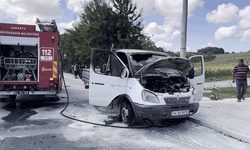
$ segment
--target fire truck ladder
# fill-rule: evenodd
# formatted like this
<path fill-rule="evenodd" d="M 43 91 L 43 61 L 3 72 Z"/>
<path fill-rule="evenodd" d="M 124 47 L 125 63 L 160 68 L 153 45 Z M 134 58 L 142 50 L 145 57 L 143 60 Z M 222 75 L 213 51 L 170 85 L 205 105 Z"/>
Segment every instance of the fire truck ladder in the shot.
<path fill-rule="evenodd" d="M 58 32 L 58 29 L 56 23 L 54 19 L 50 22 L 48 21 L 40 21 L 37 17 L 36 21 L 36 25 L 37 24 L 40 30 L 40 31 L 47 32 Z"/>

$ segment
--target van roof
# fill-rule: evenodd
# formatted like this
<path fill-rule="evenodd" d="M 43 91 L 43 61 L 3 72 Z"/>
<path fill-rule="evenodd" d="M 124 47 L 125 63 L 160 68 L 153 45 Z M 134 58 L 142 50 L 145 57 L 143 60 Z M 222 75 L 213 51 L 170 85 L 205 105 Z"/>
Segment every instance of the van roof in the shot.
<path fill-rule="evenodd" d="M 170 55 L 164 52 L 153 51 L 151 50 L 146 50 L 132 49 L 119 49 L 121 50 L 117 50 L 116 53 L 119 52 L 125 53 L 130 55 L 139 54 L 144 54 L 148 53 L 152 54 L 161 55 L 170 56 Z"/>

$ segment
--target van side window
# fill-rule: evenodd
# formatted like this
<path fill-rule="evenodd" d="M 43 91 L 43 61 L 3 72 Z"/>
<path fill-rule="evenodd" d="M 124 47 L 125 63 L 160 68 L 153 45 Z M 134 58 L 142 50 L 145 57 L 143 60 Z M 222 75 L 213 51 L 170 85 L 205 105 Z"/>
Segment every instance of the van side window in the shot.
<path fill-rule="evenodd" d="M 126 66 L 129 70 L 129 67 L 128 60 L 126 54 L 120 52 L 118 53 L 117 54 L 117 55 L 122 61 Z"/>
<path fill-rule="evenodd" d="M 194 77 L 202 75 L 203 70 L 202 69 L 202 58 L 200 57 L 198 58 L 192 58 L 193 63 L 194 67 Z"/>
<path fill-rule="evenodd" d="M 121 71 L 123 67 L 122 63 L 118 60 L 114 54 L 108 51 L 103 51 L 99 50 L 99 51 L 97 50 L 94 55 L 94 70 L 96 73 L 105 75 L 112 76 L 120 77 Z"/>

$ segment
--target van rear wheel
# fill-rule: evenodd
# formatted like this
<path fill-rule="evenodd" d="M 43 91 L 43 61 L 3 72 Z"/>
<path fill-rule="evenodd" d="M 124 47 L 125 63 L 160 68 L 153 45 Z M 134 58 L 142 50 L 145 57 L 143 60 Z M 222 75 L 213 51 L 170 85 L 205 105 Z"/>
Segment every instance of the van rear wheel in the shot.
<path fill-rule="evenodd" d="M 121 105 L 120 115 L 121 117 L 122 122 L 127 125 L 131 125 L 132 121 L 134 116 L 131 104 L 127 101 L 123 101 Z"/>

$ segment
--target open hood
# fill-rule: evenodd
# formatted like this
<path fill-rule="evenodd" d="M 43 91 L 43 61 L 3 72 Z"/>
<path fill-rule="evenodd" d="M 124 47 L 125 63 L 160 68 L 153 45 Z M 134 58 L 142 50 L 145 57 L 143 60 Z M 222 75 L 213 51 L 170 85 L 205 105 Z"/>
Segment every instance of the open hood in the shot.
<path fill-rule="evenodd" d="M 180 71 L 185 75 L 193 68 L 193 64 L 192 64 L 191 60 L 185 58 L 175 57 L 166 57 L 168 58 L 163 58 L 151 63 L 147 64 L 144 66 L 139 70 L 135 73 L 135 75 L 140 74 L 146 73 L 148 71 L 159 70 L 159 69 L 164 71 L 164 70 L 168 69 L 172 69 Z"/>

